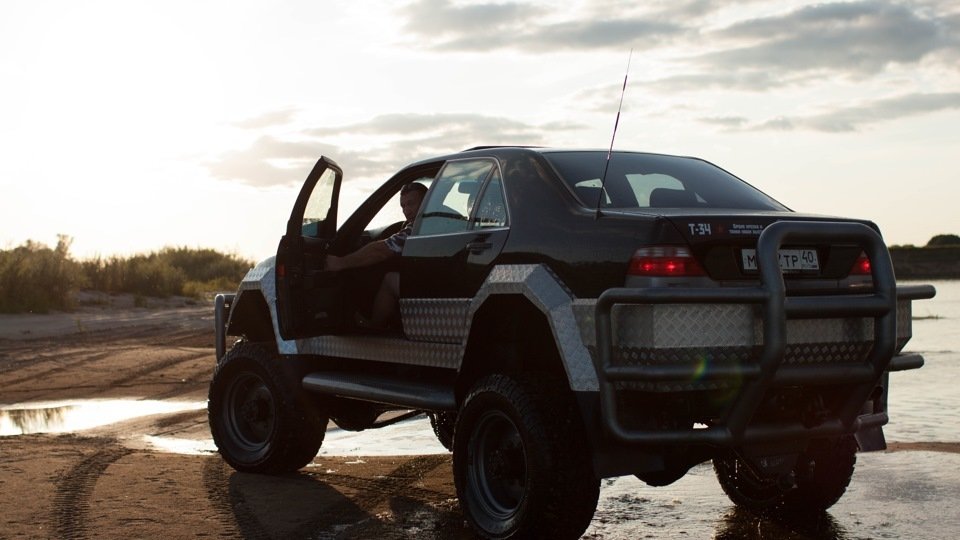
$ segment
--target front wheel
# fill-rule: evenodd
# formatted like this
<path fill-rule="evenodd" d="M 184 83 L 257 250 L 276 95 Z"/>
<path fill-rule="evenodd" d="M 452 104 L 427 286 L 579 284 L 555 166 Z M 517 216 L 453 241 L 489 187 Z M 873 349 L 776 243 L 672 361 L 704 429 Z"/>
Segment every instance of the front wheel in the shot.
<path fill-rule="evenodd" d="M 266 347 L 255 343 L 240 342 L 231 349 L 217 367 L 210 385 L 208 399 L 208 420 L 214 441 L 224 460 L 238 471 L 261 473 L 278 473 L 295 471 L 310 462 L 316 455 L 322 443 L 327 419 L 320 414 L 293 378 L 285 374 L 281 359 Z"/>
<path fill-rule="evenodd" d="M 557 397 L 557 388 L 529 381 L 519 381 L 504 375 L 493 375 L 480 380 L 468 395 L 458 416 L 453 441 L 454 478 L 461 507 L 472 527 L 484 538 L 497 539 L 537 537 L 548 538 L 579 538 L 592 519 L 599 495 L 599 481 L 593 474 L 583 428 L 574 408 Z"/>

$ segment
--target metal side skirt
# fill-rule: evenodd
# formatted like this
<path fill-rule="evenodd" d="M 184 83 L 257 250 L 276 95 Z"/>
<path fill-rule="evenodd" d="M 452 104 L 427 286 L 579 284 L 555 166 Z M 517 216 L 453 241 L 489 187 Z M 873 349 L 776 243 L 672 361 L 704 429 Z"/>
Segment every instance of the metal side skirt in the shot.
<path fill-rule="evenodd" d="M 461 344 L 453 344 L 418 342 L 398 337 L 361 335 L 348 335 L 346 336 L 326 336 L 297 340 L 296 344 L 299 354 L 304 354 L 421 366 L 454 369 L 458 368 L 462 352 Z"/>
<path fill-rule="evenodd" d="M 352 374 L 315 372 L 305 376 L 302 382 L 303 387 L 309 391 L 402 407 L 435 411 L 446 410 L 455 410 L 457 406 L 453 390 L 450 385 L 433 384 L 420 381 L 398 381 L 394 378 L 363 374 Z"/>

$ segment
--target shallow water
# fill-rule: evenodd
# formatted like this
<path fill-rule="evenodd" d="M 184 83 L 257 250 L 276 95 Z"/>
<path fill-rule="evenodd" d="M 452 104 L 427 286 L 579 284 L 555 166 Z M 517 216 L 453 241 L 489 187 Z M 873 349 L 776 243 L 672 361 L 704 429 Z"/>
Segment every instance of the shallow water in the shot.
<path fill-rule="evenodd" d="M 604 480 L 596 515 L 584 538 L 605 540 L 647 538 L 670 539 L 710 538 L 726 540 L 746 538 L 844 540 L 888 538 L 903 539 L 938 539 L 955 538 L 960 530 L 960 513 L 956 508 L 960 487 L 955 472 L 960 465 L 960 455 L 930 452 L 860 453 L 854 478 L 842 499 L 827 512 L 814 515 L 782 516 L 761 518 L 733 506 L 722 491 L 709 464 L 697 466 L 683 478 L 667 487 L 654 489 L 631 477 Z"/>
<path fill-rule="evenodd" d="M 140 417 L 158 414 L 166 414 L 206 408 L 206 402 L 139 400 L 100 400 L 92 399 L 51 402 L 34 402 L 0 407 L 0 436 L 18 435 L 36 433 L 62 433 L 86 430 Z"/>

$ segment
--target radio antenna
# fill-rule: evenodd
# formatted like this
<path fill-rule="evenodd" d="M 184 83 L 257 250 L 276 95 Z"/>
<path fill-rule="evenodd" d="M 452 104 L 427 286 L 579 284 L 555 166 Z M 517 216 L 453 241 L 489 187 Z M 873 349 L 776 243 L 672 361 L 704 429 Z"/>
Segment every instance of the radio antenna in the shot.
<path fill-rule="evenodd" d="M 600 214 L 600 206 L 604 196 L 604 189 L 606 177 L 611 159 L 614 142 L 618 126 L 624 96 L 632 57 L 633 48 L 631 48 L 629 53 L 627 66 L 625 74 L 619 103 L 609 149 L 606 157 L 604 169 L 601 178 L 601 183 L 597 201 L 595 219 L 598 219 Z"/>

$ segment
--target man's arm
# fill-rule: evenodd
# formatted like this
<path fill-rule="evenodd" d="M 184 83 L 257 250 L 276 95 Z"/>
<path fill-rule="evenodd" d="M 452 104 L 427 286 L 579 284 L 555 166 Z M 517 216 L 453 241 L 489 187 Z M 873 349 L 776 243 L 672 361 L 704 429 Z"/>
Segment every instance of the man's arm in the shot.
<path fill-rule="evenodd" d="M 370 266 L 385 261 L 395 254 L 387 245 L 385 241 L 377 241 L 366 244 L 358 250 L 344 256 L 327 255 L 325 269 L 331 271 L 336 271 L 360 267 Z"/>

